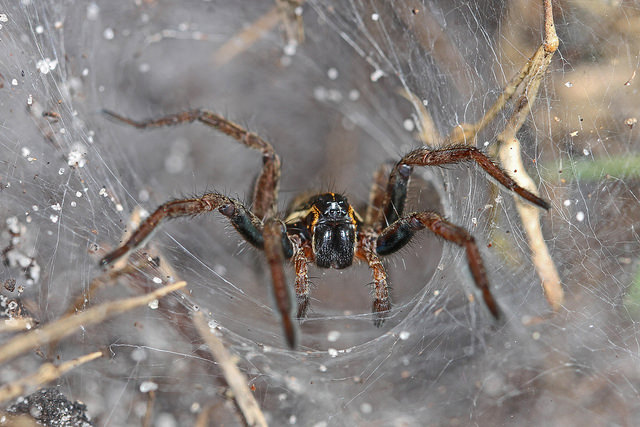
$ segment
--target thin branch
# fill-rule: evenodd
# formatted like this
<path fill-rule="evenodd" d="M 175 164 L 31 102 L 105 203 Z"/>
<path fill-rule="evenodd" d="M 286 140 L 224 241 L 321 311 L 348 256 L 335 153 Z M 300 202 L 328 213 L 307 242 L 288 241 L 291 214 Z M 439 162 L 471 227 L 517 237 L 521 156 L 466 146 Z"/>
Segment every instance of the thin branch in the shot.
<path fill-rule="evenodd" d="M 82 327 L 99 323 L 108 318 L 147 304 L 185 286 L 187 282 L 178 282 L 158 289 L 146 295 L 104 303 L 73 316 L 60 319 L 17 337 L 3 344 L 0 348 L 0 365 L 30 350 L 70 335 Z"/>
<path fill-rule="evenodd" d="M 85 363 L 96 359 L 102 356 L 103 352 L 94 352 L 66 362 L 56 366 L 51 363 L 46 363 L 40 366 L 37 372 L 31 375 L 19 379 L 0 388 L 0 402 L 5 402 L 32 391 L 39 388 L 43 385 L 60 377 L 70 370 Z"/>
<path fill-rule="evenodd" d="M 214 358 L 218 363 L 229 386 L 233 392 L 237 403 L 249 426 L 267 426 L 266 420 L 258 404 L 250 390 L 247 384 L 248 380 L 237 367 L 231 355 L 220 340 L 212 333 L 202 313 L 196 312 L 193 316 L 193 322 L 201 336 L 205 341 L 211 352 Z"/>

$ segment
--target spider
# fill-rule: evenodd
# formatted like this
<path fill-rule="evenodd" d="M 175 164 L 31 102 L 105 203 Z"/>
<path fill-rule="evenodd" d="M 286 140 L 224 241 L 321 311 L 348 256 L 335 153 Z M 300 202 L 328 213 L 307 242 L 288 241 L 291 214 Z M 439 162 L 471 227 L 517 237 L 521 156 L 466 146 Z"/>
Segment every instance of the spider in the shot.
<path fill-rule="evenodd" d="M 405 246 L 417 232 L 425 228 L 448 241 L 464 248 L 472 277 L 489 311 L 497 320 L 500 316 L 500 309 L 490 290 L 489 283 L 479 250 L 472 235 L 465 229 L 446 220 L 438 213 L 431 211 L 404 213 L 408 185 L 414 166 L 438 166 L 472 160 L 502 185 L 532 203 L 548 211 L 550 206 L 546 201 L 521 187 L 488 157 L 475 147 L 458 145 L 435 149 L 424 147 L 415 149 L 396 162 L 386 178 L 381 167 L 376 176 L 370 196 L 370 202 L 364 217 L 357 213 L 344 195 L 331 192 L 303 194 L 295 198 L 286 214 L 282 217 L 276 209 L 280 174 L 280 159 L 270 143 L 223 117 L 207 110 L 197 109 L 148 120 L 136 121 L 106 110 L 108 116 L 141 129 L 174 125 L 198 121 L 228 135 L 237 141 L 262 153 L 263 166 L 254 187 L 251 210 L 239 201 L 217 192 L 208 193 L 199 197 L 169 201 L 163 204 L 144 220 L 125 243 L 102 258 L 99 265 L 106 267 L 144 245 L 151 235 L 164 220 L 216 211 L 228 218 L 231 224 L 242 237 L 253 246 L 264 251 L 270 270 L 276 304 L 281 317 L 287 344 L 294 349 L 296 344 L 296 332 L 291 317 L 292 306 L 284 270 L 285 260 L 291 260 L 295 270 L 295 292 L 297 299 L 297 319 L 306 318 L 310 300 L 310 288 L 307 265 L 314 263 L 321 268 L 343 269 L 352 265 L 355 260 L 366 262 L 373 273 L 374 300 L 372 308 L 375 326 L 381 327 L 392 308 L 387 277 L 381 257 L 393 254 Z"/>

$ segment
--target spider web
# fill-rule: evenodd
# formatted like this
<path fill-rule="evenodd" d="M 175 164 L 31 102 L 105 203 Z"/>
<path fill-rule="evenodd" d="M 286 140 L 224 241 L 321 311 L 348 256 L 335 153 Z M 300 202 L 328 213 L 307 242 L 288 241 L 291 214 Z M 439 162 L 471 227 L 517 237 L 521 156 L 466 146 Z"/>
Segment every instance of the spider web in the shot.
<path fill-rule="evenodd" d="M 60 342 L 49 356 L 66 360 L 106 347 L 111 356 L 72 371 L 56 383 L 67 397 L 84 401 L 96 425 L 137 425 L 150 407 L 155 426 L 190 425 L 206 411 L 219 425 L 243 422 L 225 393 L 227 382 L 192 327 L 188 315 L 200 310 L 237 360 L 271 425 L 385 425 L 638 424 L 638 319 L 640 315 L 638 141 L 638 2 L 554 2 L 557 32 L 561 42 L 528 120 L 519 133 L 524 165 L 553 209 L 541 217 L 543 236 L 562 281 L 566 301 L 555 315 L 546 302 L 512 195 L 499 188 L 472 164 L 415 171 L 408 210 L 434 209 L 471 231 L 479 244 L 493 291 L 505 314 L 503 322 L 494 322 L 476 294 L 463 251 L 424 232 L 411 246 L 387 260 L 395 309 L 381 330 L 372 326 L 369 270 L 361 265 L 342 271 L 312 269 L 312 312 L 300 328 L 299 349 L 287 350 L 269 290 L 269 277 L 261 253 L 242 243 L 224 220 L 214 215 L 168 223 L 154 235 L 144 255 L 132 258 L 137 270 L 103 286 L 88 299 L 87 306 L 147 291 L 171 280 L 186 280 L 188 291 L 83 330 Z M 249 202 L 252 183 L 261 165 L 260 155 L 199 124 L 141 131 L 107 120 L 103 107 L 139 120 L 201 106 L 219 112 L 271 141 L 283 161 L 280 208 L 305 189 L 340 191 L 363 212 L 375 168 L 421 144 L 425 107 L 440 135 L 479 119 L 542 41 L 542 4 L 522 0 L 479 2 L 452 1 L 406 2 L 310 1 L 288 15 L 288 33 L 274 5 L 268 2 L 162 1 L 0 1 L 0 119 L 0 210 L 3 254 L 0 281 L 16 280 L 17 290 L 3 294 L 19 299 L 41 324 L 59 318 L 101 273 L 96 262 L 106 251 L 119 244 L 136 208 L 150 210 L 169 199 L 216 190 Z M 33 351 L 1 367 L 3 383 L 35 371 L 42 361 Z M 491 152 L 513 109 L 508 106 L 478 137 L 477 145 Z M 292 42 L 301 21 L 305 39 Z"/>

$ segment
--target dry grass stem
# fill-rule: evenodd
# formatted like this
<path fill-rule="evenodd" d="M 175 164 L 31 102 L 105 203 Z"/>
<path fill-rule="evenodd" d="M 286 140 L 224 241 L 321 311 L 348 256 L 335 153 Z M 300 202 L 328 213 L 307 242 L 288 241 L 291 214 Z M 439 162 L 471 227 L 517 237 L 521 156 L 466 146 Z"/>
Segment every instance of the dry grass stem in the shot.
<path fill-rule="evenodd" d="M 442 138 L 438 131 L 434 121 L 423 102 L 414 94 L 402 88 L 399 92 L 401 96 L 408 100 L 418 111 L 420 123 L 419 124 L 420 132 L 418 136 L 422 143 L 427 146 L 434 147 L 441 146 Z"/>
<path fill-rule="evenodd" d="M 0 364 L 10 360 L 30 350 L 67 336 L 73 333 L 81 327 L 99 323 L 108 318 L 147 304 L 185 286 L 187 282 L 178 282 L 158 289 L 146 295 L 104 303 L 73 316 L 60 319 L 29 332 L 23 334 L 3 344 L 0 350 Z"/>
<path fill-rule="evenodd" d="M 542 79 L 558 46 L 558 41 L 554 26 L 551 0 L 544 0 L 545 14 L 545 37 L 544 42 L 529 61 L 528 80 L 524 92 L 518 100 L 514 111 L 503 131 L 497 137 L 499 145 L 499 157 L 504 168 L 511 173 L 515 181 L 521 186 L 536 193 L 536 187 L 533 181 L 526 172 L 521 158 L 520 143 L 516 135 L 531 112 L 531 108 L 537 96 Z M 542 235 L 540 223 L 540 215 L 539 210 L 523 203 L 515 196 L 517 208 L 526 231 L 528 240 L 532 253 L 532 261 L 541 280 L 547 300 L 554 310 L 558 310 L 564 302 L 564 295 L 557 270 L 554 264 Z"/>
<path fill-rule="evenodd" d="M 31 318 L 14 318 L 10 319 L 7 319 L 1 322 L 0 323 L 0 333 L 12 332 L 32 329 L 36 324 L 35 320 Z"/>
<path fill-rule="evenodd" d="M 213 59 L 216 66 L 222 66 L 234 59 L 238 55 L 242 53 L 248 49 L 266 33 L 276 27 L 281 17 L 279 6 L 275 6 L 255 21 L 250 25 L 235 35 L 221 46 L 215 53 Z"/>
<path fill-rule="evenodd" d="M 17 415 L 9 413 L 4 412 L 0 412 L 0 426 L 21 427 L 42 427 L 42 425 L 38 423 L 31 417 L 27 415 Z"/>
<path fill-rule="evenodd" d="M 249 426 L 267 426 L 266 419 L 252 393 L 247 385 L 248 381 L 244 374 L 237 367 L 231 355 L 220 340 L 212 333 L 202 313 L 196 312 L 193 316 L 193 321 L 197 329 L 209 348 L 215 360 L 219 365 L 222 370 L 224 376 L 235 397 L 237 403 L 246 421 Z"/>
<path fill-rule="evenodd" d="M 514 197 L 518 211 L 526 233 L 529 246 L 532 252 L 532 261 L 540 279 L 546 297 L 553 310 L 557 311 L 561 306 L 564 300 L 564 294 L 559 275 L 543 237 L 540 222 L 540 209 L 524 202 L 519 197 Z M 501 163 L 510 171 L 512 176 L 519 185 L 536 194 L 537 194 L 536 186 L 534 182 L 525 171 L 520 152 L 520 144 L 516 137 L 509 141 L 502 142 L 499 152 Z"/>
<path fill-rule="evenodd" d="M 103 352 L 94 352 L 63 363 L 57 366 L 50 363 L 46 363 L 41 366 L 36 373 L 33 374 L 8 384 L 0 388 L 0 402 L 5 402 L 24 394 L 30 393 L 43 385 L 60 377 L 70 370 L 85 363 L 96 359 L 102 356 Z"/>
<path fill-rule="evenodd" d="M 154 404 L 155 404 L 156 395 L 155 391 L 151 390 L 148 394 L 148 398 L 146 410 L 142 425 L 144 427 L 149 427 L 152 425 Z"/>

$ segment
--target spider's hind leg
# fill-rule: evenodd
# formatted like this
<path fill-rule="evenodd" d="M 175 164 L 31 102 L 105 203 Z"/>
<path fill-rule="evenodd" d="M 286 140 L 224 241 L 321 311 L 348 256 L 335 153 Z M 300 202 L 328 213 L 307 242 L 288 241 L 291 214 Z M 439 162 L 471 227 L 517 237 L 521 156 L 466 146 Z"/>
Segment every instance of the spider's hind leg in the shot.
<path fill-rule="evenodd" d="M 485 303 L 493 317 L 497 319 L 501 316 L 499 307 L 490 289 L 486 271 L 478 248 L 473 237 L 467 230 L 448 221 L 435 212 L 426 211 L 418 213 L 412 213 L 397 220 L 381 232 L 376 242 L 376 252 L 380 255 L 386 255 L 396 252 L 409 242 L 417 230 L 418 231 L 427 228 L 435 234 L 465 249 L 469 268 L 476 286 L 482 294 Z"/>

